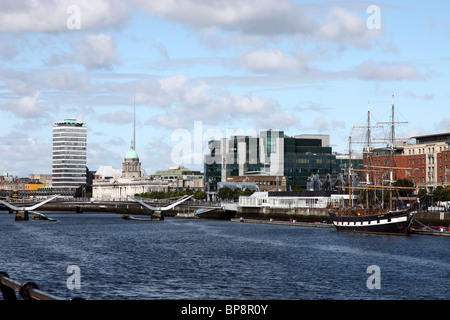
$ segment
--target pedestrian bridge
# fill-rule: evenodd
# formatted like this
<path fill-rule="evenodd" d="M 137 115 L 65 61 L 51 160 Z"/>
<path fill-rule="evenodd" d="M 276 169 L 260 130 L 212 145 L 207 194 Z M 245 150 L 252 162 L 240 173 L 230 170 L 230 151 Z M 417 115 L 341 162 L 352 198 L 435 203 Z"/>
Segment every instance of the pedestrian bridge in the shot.
<path fill-rule="evenodd" d="M 172 199 L 163 199 L 157 201 L 129 196 L 127 198 L 113 201 L 90 201 L 92 199 L 67 197 L 58 195 L 53 195 L 41 201 L 31 200 L 0 200 L 0 206 L 6 207 L 10 213 L 14 213 L 16 221 L 28 221 L 30 212 L 33 218 L 37 218 L 41 219 L 54 221 L 54 219 L 49 218 L 43 214 L 36 211 L 34 211 L 45 204 L 48 204 L 66 207 L 73 207 L 76 212 L 82 212 L 84 207 L 94 207 L 105 210 L 119 206 L 128 207 L 129 205 L 138 204 L 153 212 L 153 215 L 157 216 L 161 221 L 163 218 L 163 212 L 174 208 L 178 206 L 193 208 L 198 208 L 211 210 L 222 209 L 222 205 L 215 203 L 214 205 L 196 201 L 189 201 L 193 195 Z"/>
<path fill-rule="evenodd" d="M 38 212 L 33 211 L 46 203 L 47 203 L 59 197 L 59 195 L 54 195 L 36 204 L 29 206 L 20 206 L 14 205 L 3 200 L 0 200 L 0 203 L 7 207 L 11 212 L 15 213 L 15 220 L 18 221 L 24 221 L 29 220 L 29 216 L 27 215 L 31 212 L 34 215 L 42 219 L 51 220 L 55 220 L 53 219 L 47 218 L 46 216 Z"/>

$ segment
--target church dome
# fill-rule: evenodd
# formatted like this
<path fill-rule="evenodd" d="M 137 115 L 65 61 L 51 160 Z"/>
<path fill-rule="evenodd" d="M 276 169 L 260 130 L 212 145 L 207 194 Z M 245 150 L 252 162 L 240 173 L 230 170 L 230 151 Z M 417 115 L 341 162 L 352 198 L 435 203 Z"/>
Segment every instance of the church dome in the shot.
<path fill-rule="evenodd" d="M 138 155 L 134 149 L 131 149 L 126 153 L 125 158 L 128 159 L 137 159 L 139 158 Z"/>

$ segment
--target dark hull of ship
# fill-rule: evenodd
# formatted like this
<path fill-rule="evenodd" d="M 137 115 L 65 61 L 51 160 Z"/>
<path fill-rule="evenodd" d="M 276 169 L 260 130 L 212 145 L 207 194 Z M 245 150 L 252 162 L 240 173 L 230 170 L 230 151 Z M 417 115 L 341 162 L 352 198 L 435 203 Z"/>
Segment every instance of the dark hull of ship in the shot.
<path fill-rule="evenodd" d="M 236 212 L 223 210 L 212 210 L 214 211 L 210 211 L 202 213 L 197 214 L 198 217 L 202 219 L 209 219 L 226 220 L 230 220 L 236 216 Z"/>
<path fill-rule="evenodd" d="M 328 213 L 331 221 L 338 231 L 369 233 L 378 234 L 401 235 L 409 235 L 411 222 L 415 213 L 410 210 L 405 210 L 401 211 L 393 211 L 381 214 L 362 216 L 339 216 L 332 212 Z"/>

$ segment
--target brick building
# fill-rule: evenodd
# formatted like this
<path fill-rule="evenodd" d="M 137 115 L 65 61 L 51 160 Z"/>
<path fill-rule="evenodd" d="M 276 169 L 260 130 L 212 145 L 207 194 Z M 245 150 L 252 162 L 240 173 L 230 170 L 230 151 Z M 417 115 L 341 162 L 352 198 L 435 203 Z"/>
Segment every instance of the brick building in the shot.
<path fill-rule="evenodd" d="M 445 187 L 450 185 L 450 127 L 447 132 L 413 137 L 412 138 L 416 140 L 416 144 L 405 142 L 397 143 L 393 151 L 393 157 L 391 157 L 391 148 L 376 148 L 371 151 L 371 161 L 373 166 L 378 167 L 399 167 L 401 169 L 394 170 L 393 180 L 406 179 L 411 180 L 414 184 L 420 188 L 426 188 L 428 192 L 432 192 L 436 187 L 441 186 Z M 383 170 L 378 171 L 373 173 L 375 184 L 380 184 L 390 178 L 387 170 Z M 367 155 L 364 159 L 364 165 L 368 164 Z"/>

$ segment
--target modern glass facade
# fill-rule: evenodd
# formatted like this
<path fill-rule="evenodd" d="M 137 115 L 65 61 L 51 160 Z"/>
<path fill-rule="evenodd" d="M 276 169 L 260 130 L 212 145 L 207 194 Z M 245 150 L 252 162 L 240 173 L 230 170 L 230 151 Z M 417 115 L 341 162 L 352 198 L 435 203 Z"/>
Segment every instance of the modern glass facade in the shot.
<path fill-rule="evenodd" d="M 313 135 L 305 135 L 293 137 L 286 137 L 282 131 L 268 130 L 260 132 L 260 138 L 248 137 L 232 137 L 226 139 L 210 141 L 209 145 L 210 153 L 205 156 L 205 186 L 208 191 L 217 191 L 217 182 L 224 182 L 227 177 L 254 175 L 286 176 L 286 184 L 288 188 L 295 188 L 306 189 L 308 180 L 311 175 L 325 176 L 342 174 L 343 170 L 348 167 L 348 155 L 345 159 L 334 154 L 329 144 L 329 136 Z M 351 164 L 354 169 L 362 168 L 362 158 L 352 158 Z"/>
<path fill-rule="evenodd" d="M 53 188 L 75 189 L 81 185 L 86 184 L 87 180 L 87 128 L 85 124 L 77 122 L 75 119 L 65 119 L 64 121 L 55 123 L 53 129 L 53 142 L 52 165 L 52 184 Z"/>

